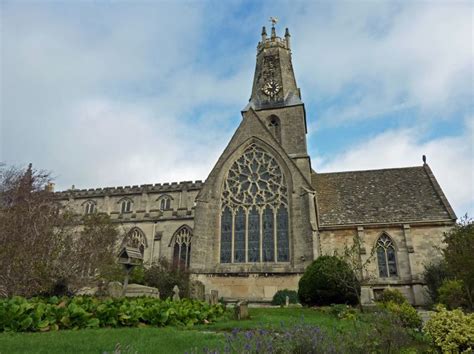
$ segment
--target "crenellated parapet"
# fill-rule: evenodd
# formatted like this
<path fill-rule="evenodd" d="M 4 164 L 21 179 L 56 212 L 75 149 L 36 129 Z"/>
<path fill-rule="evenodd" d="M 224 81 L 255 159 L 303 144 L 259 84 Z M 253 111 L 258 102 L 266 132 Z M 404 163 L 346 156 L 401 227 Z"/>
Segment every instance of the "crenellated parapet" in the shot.
<path fill-rule="evenodd" d="M 79 189 L 70 189 L 63 191 L 56 192 L 56 196 L 60 199 L 81 198 L 92 198 L 110 196 L 119 196 L 134 195 L 146 193 L 167 193 L 185 191 L 196 191 L 201 189 L 203 184 L 201 180 L 195 181 L 187 181 L 167 183 L 147 184 L 127 186 L 107 187 L 101 188 Z"/>

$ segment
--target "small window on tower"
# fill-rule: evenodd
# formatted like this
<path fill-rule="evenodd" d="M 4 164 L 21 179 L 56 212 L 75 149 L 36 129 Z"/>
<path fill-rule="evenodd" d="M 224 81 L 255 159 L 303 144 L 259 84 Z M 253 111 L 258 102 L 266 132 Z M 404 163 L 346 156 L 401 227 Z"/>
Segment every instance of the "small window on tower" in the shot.
<path fill-rule="evenodd" d="M 277 141 L 281 142 L 281 132 L 280 119 L 275 115 L 270 115 L 272 116 L 268 117 L 268 127 L 273 136 L 277 139 Z"/>

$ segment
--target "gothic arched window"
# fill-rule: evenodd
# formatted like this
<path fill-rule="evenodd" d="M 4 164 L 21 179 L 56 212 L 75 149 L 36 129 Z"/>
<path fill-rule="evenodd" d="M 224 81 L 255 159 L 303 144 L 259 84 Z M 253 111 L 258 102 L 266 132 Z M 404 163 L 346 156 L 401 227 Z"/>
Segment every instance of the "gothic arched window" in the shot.
<path fill-rule="evenodd" d="M 163 195 L 165 196 L 161 196 L 158 200 L 159 200 L 159 209 L 162 211 L 171 209 L 171 201 L 173 199 L 169 196 L 167 195 Z"/>
<path fill-rule="evenodd" d="M 124 245 L 129 247 L 138 248 L 140 251 L 143 256 L 146 246 L 147 248 L 147 243 L 146 238 L 142 230 L 137 227 L 133 227 L 127 234 L 124 239 Z"/>
<path fill-rule="evenodd" d="M 84 212 L 86 215 L 93 214 L 97 211 L 96 204 L 96 202 L 91 200 L 88 200 L 90 201 L 86 201 L 83 205 L 84 205 Z"/>
<path fill-rule="evenodd" d="M 382 234 L 379 238 L 376 245 L 377 256 L 377 260 L 379 271 L 379 277 L 395 277 L 398 275 L 397 268 L 396 257 L 396 253 L 394 245 L 392 240 L 387 234 Z"/>
<path fill-rule="evenodd" d="M 220 262 L 225 263 L 289 262 L 289 233 L 288 190 L 284 175 L 276 159 L 266 151 L 253 143 L 232 165 L 225 178 L 221 200 Z"/>
<path fill-rule="evenodd" d="M 272 115 L 268 117 L 268 127 L 270 131 L 277 140 L 277 141 L 281 142 L 281 129 L 280 120 L 276 115 Z"/>
<path fill-rule="evenodd" d="M 120 206 L 121 213 L 127 213 L 131 212 L 132 208 L 132 200 L 128 199 L 129 198 L 125 198 L 120 201 L 121 208 Z"/>
<path fill-rule="evenodd" d="M 186 225 L 182 225 L 175 233 L 172 239 L 173 249 L 173 263 L 176 268 L 181 269 L 185 269 L 189 268 L 191 247 L 192 229 Z"/>

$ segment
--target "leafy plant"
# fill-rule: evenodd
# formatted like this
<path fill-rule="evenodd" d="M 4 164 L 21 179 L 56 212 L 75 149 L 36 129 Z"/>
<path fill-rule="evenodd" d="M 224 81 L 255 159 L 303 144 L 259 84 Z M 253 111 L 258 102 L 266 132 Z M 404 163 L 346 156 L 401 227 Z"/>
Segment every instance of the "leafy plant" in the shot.
<path fill-rule="evenodd" d="M 176 302 L 143 297 L 139 298 L 102 299 L 78 296 L 73 298 L 61 297 L 63 298 L 52 297 L 48 299 L 38 298 L 27 299 L 20 297 L 0 300 L 0 331 L 12 331 L 16 332 L 31 331 L 49 331 L 61 329 L 71 329 L 109 327 L 127 327 L 143 325 L 160 326 L 175 325 L 192 326 L 196 324 L 213 322 L 224 313 L 224 308 L 220 305 L 210 305 L 204 302 L 186 299 Z"/>
<path fill-rule="evenodd" d="M 290 305 L 291 304 L 297 304 L 298 302 L 298 295 L 296 291 L 287 289 L 283 289 L 285 290 L 278 290 L 274 295 L 271 304 L 273 305 L 282 306 L 286 304 L 286 297 L 288 296 Z"/>
<path fill-rule="evenodd" d="M 145 269 L 144 276 L 144 281 L 145 285 L 158 288 L 160 292 L 160 296 L 164 298 L 173 297 L 173 289 L 176 284 L 180 290 L 180 297 L 187 297 L 189 294 L 189 272 L 177 268 L 165 258 L 161 258 L 157 263 L 155 263 L 149 268 Z"/>
<path fill-rule="evenodd" d="M 416 309 L 407 302 L 399 303 L 391 301 L 388 301 L 381 306 L 393 314 L 399 319 L 402 326 L 408 328 L 420 330 L 422 326 L 422 320 Z"/>
<path fill-rule="evenodd" d="M 356 309 L 350 306 L 342 304 L 335 304 L 330 307 L 329 313 L 336 317 L 340 319 L 349 319 L 353 320 L 357 318 L 357 313 Z"/>
<path fill-rule="evenodd" d="M 432 303 L 434 304 L 439 302 L 439 295 L 438 290 L 441 286 L 445 280 L 450 279 L 450 275 L 447 268 L 445 260 L 439 262 L 426 265 L 423 273 L 423 277 L 427 287 L 427 293 Z"/>
<path fill-rule="evenodd" d="M 299 282 L 298 296 L 301 302 L 306 305 L 316 305 L 321 306 L 335 304 L 350 304 L 354 305 L 358 303 L 357 297 L 347 286 L 347 282 L 340 280 L 351 278 L 353 282 L 358 284 L 359 293 L 360 291 L 360 285 L 355 275 L 346 262 L 339 258 L 334 256 L 321 256 L 308 267 Z M 341 277 L 341 273 L 346 274 Z M 336 272 L 340 275 L 335 276 Z"/>
<path fill-rule="evenodd" d="M 436 309 L 438 312 L 432 315 L 425 325 L 424 330 L 432 339 L 435 346 L 443 352 L 446 353 L 471 353 L 474 349 L 474 314 L 465 314 L 459 309 L 449 311 L 439 304 Z"/>
<path fill-rule="evenodd" d="M 445 305 L 448 309 L 452 310 L 453 309 L 467 307 L 468 305 L 468 301 L 466 297 L 466 293 L 463 281 L 461 280 L 445 280 L 441 286 L 438 290 L 439 296 L 439 302 Z"/>
<path fill-rule="evenodd" d="M 382 293 L 380 298 L 378 301 L 382 303 L 386 303 L 391 302 L 401 305 L 402 304 L 407 303 L 407 300 L 399 290 L 395 289 L 386 288 Z"/>

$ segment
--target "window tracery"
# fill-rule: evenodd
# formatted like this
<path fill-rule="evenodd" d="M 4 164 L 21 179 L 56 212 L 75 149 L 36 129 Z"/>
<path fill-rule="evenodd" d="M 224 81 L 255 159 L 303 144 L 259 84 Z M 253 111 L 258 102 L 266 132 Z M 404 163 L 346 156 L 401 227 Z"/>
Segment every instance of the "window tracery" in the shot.
<path fill-rule="evenodd" d="M 96 213 L 97 209 L 96 208 L 96 204 L 95 202 L 90 200 L 91 201 L 86 201 L 84 204 L 84 211 L 86 215 L 92 214 Z"/>
<path fill-rule="evenodd" d="M 276 159 L 266 151 L 253 143 L 232 165 L 225 178 L 221 202 L 221 236 L 220 263 L 268 262 L 289 262 L 288 197 L 288 190 L 284 175 Z"/>
<path fill-rule="evenodd" d="M 146 239 L 144 234 L 143 231 L 136 227 L 129 231 L 124 240 L 124 242 L 125 246 L 129 247 L 138 248 L 143 256 L 145 249 L 147 245 Z"/>
<path fill-rule="evenodd" d="M 176 268 L 181 269 L 185 269 L 189 268 L 192 236 L 192 229 L 185 225 L 179 228 L 176 232 L 174 236 L 173 263 Z"/>
<path fill-rule="evenodd" d="M 376 245 L 377 255 L 377 259 L 380 277 L 394 277 L 398 276 L 397 268 L 396 255 L 395 248 L 392 239 L 388 235 L 384 234 L 379 237 Z"/>
<path fill-rule="evenodd" d="M 132 206 L 132 200 L 131 200 L 127 198 L 126 199 L 122 199 L 120 203 L 121 207 L 121 213 L 127 213 L 131 212 Z"/>
<path fill-rule="evenodd" d="M 170 196 L 166 195 L 165 195 L 159 198 L 160 205 L 159 203 L 159 209 L 162 211 L 166 210 L 170 210 L 171 208 L 171 202 L 172 198 Z"/>

